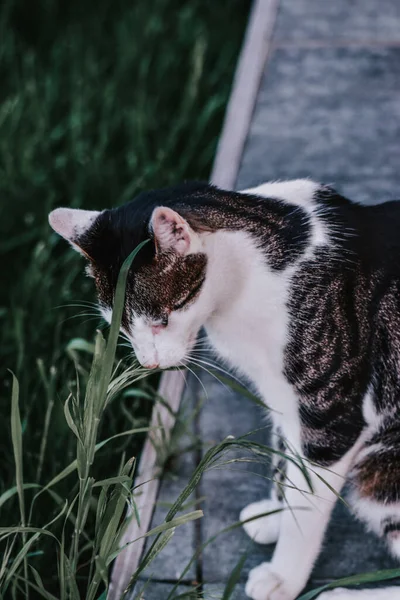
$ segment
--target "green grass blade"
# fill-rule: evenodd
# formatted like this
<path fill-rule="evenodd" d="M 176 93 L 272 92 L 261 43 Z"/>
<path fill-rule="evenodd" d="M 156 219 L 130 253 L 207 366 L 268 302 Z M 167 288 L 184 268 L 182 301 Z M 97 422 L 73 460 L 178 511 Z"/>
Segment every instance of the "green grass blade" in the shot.
<path fill-rule="evenodd" d="M 122 475 L 121 476 L 111 477 L 107 479 L 98 481 L 94 483 L 93 488 L 100 487 L 106 487 L 111 485 L 129 483 L 133 480 L 128 476 Z"/>
<path fill-rule="evenodd" d="M 240 579 L 241 574 L 246 560 L 248 555 L 249 554 L 245 553 L 240 558 L 236 565 L 229 576 L 228 580 L 223 593 L 221 600 L 229 600 L 234 592 L 235 592 L 235 588 Z"/>
<path fill-rule="evenodd" d="M 17 533 L 37 533 L 50 536 L 57 540 L 57 538 L 50 532 L 43 528 L 26 526 L 25 527 L 19 526 L 8 526 L 4 527 L 0 527 L 0 535 L 5 537 Z"/>
<path fill-rule="evenodd" d="M 23 465 L 22 432 L 19 407 L 19 384 L 17 379 L 12 372 L 13 382 L 12 389 L 11 422 L 11 431 L 13 450 L 15 463 L 16 481 L 16 485 L 18 496 L 20 512 L 21 525 L 25 527 L 25 509 L 24 496 L 23 473 Z"/>
<path fill-rule="evenodd" d="M 36 533 L 27 541 L 23 545 L 21 549 L 16 556 L 13 561 L 7 573 L 3 589 L 4 593 L 7 589 L 9 584 L 12 583 L 15 574 L 23 562 L 27 561 L 27 555 L 30 549 L 40 536 L 42 532 L 40 531 Z M 24 574 L 25 585 L 27 588 L 28 575 Z"/>
<path fill-rule="evenodd" d="M 69 353 L 79 351 L 84 352 L 90 355 L 93 355 L 95 351 L 95 344 L 89 342 L 85 339 L 81 338 L 75 338 L 70 340 L 66 348 L 66 352 Z M 71 356 L 74 358 L 74 355 Z"/>
<path fill-rule="evenodd" d="M 87 600 L 94 600 L 98 587 L 102 579 L 107 586 L 107 567 L 110 561 L 109 557 L 120 538 L 121 522 L 128 498 L 130 494 L 135 466 L 135 460 L 131 458 L 121 470 L 121 474 L 122 482 L 117 483 L 107 503 L 104 507 L 96 529 L 96 535 L 95 546 L 98 550 L 95 556 L 95 572 L 88 586 Z"/>
<path fill-rule="evenodd" d="M 39 454 L 38 467 L 37 465 L 36 478 L 37 482 L 40 482 L 48 439 L 51 417 L 54 406 L 54 400 L 56 377 L 57 371 L 53 365 L 50 369 L 50 376 L 48 379 L 45 372 L 43 360 L 39 359 L 37 362 L 39 371 L 47 397 L 47 406 L 43 426 L 43 430 Z"/>
<path fill-rule="evenodd" d="M 67 423 L 69 427 L 80 442 L 82 443 L 81 433 L 80 432 L 76 423 L 71 414 L 69 403 L 72 398 L 71 394 L 67 399 L 64 404 L 64 415 Z"/>
<path fill-rule="evenodd" d="M 210 366 L 209 370 L 218 380 L 227 385 L 235 392 L 240 394 L 258 406 L 266 411 L 270 410 L 266 404 L 255 394 L 248 390 L 245 386 L 231 378 L 214 369 Z"/>
<path fill-rule="evenodd" d="M 18 535 L 16 534 L 11 541 L 7 540 L 6 546 L 3 551 L 1 564 L 0 569 L 0 589 L 1 589 L 3 581 L 8 572 L 9 563 Z"/>
<path fill-rule="evenodd" d="M 52 594 L 45 589 L 42 579 L 40 575 L 36 569 L 34 567 L 30 566 L 32 573 L 36 583 L 36 591 L 42 595 L 47 600 L 58 600 L 57 597 Z"/>
<path fill-rule="evenodd" d="M 15 573 L 15 577 L 14 584 L 19 581 L 24 584 L 27 584 L 29 587 L 47 600 L 60 600 L 55 596 L 44 590 L 30 580 L 26 580 L 21 576 Z M 35 574 L 33 573 L 34 569 L 30 566 L 34 578 L 36 582 Z M 3 596 L 0 595 L 1 600 L 3 600 Z M 19 598 L 15 599 L 19 600 Z"/>
<path fill-rule="evenodd" d="M 102 408 L 104 401 L 101 388 L 105 354 L 106 343 L 100 331 L 97 331 L 95 342 L 95 348 L 89 378 L 87 382 L 83 413 L 79 411 L 79 415 L 76 420 L 80 420 L 82 424 L 81 428 L 82 432 L 77 445 L 77 465 L 80 482 L 81 492 L 79 498 L 77 516 L 78 523 L 80 522 L 82 514 L 82 496 L 89 474 L 90 468 L 93 463 L 96 450 L 96 442 L 100 420 L 102 415 Z M 77 551 L 78 537 L 75 544 L 75 555 Z M 71 565 L 75 565 L 77 556 L 74 560 Z"/>
<path fill-rule="evenodd" d="M 317 597 L 321 592 L 338 587 L 349 586 L 354 586 L 372 583 L 394 579 L 400 576 L 400 568 L 396 569 L 377 571 L 372 573 L 360 574 L 340 579 L 311 591 L 301 596 L 298 600 L 311 600 Z"/>
<path fill-rule="evenodd" d="M 45 485 L 35 496 L 31 504 L 33 504 L 39 495 L 40 495 L 64 479 L 72 473 L 77 469 L 77 459 L 75 459 L 66 467 Z M 137 428 L 134 428 L 114 435 L 96 444 L 95 449 L 96 452 L 102 448 L 106 445 L 111 441 L 120 437 L 128 436 L 133 435 L 140 433 L 146 433 L 154 429 L 150 427 L 141 427 Z"/>
<path fill-rule="evenodd" d="M 21 524 L 24 527 L 26 523 L 25 516 L 25 503 L 23 477 L 23 454 L 22 431 L 19 406 L 19 384 L 17 379 L 12 372 L 13 381 L 12 390 L 11 419 L 11 433 L 13 449 L 15 464 L 16 482 L 19 504 Z M 28 564 L 26 554 L 23 555 L 24 569 L 24 575 L 26 582 L 28 579 Z M 25 583 L 26 598 L 29 599 L 29 588 L 27 583 Z M 23 544 L 26 545 L 26 536 L 23 532 Z"/>
<path fill-rule="evenodd" d="M 66 581 L 68 588 L 68 600 L 82 600 L 80 595 L 78 586 L 76 581 L 75 572 L 67 556 L 64 556 Z"/>
<path fill-rule="evenodd" d="M 101 578 L 106 588 L 108 587 L 108 569 L 106 563 L 102 557 L 101 556 L 97 556 L 95 557 L 96 569 L 97 573 Z M 92 597 L 88 594 L 87 599 L 88 600 Z"/>
<path fill-rule="evenodd" d="M 180 526 L 189 522 L 203 517 L 203 511 L 198 510 L 176 518 L 171 521 L 162 523 L 162 524 L 150 530 L 145 534 L 136 539 L 129 542 L 111 554 L 108 559 L 108 563 L 115 559 L 126 547 L 138 541 L 138 540 L 162 533 L 171 529 L 171 528 L 176 529 L 176 527 Z"/>
<path fill-rule="evenodd" d="M 132 262 L 142 247 L 151 240 L 147 239 L 140 243 L 124 262 L 120 270 L 118 278 L 113 306 L 112 320 L 105 353 L 104 368 L 102 379 L 102 385 L 101 392 L 105 395 L 111 376 L 122 317 L 125 300 L 125 291 L 127 278 Z"/>
<path fill-rule="evenodd" d="M 133 575 L 121 599 L 126 598 L 126 594 L 129 592 L 133 585 L 137 580 L 139 576 L 151 563 L 156 557 L 167 545 L 172 538 L 175 532 L 175 528 L 172 528 L 164 533 L 157 539 L 155 544 L 153 545 L 151 549 L 141 561 L 140 565 Z"/>
<path fill-rule="evenodd" d="M 19 493 L 19 487 L 15 486 L 7 490 L 0 495 L 0 508 L 11 498 L 16 494 Z M 25 491 L 26 489 L 30 489 L 41 488 L 40 484 L 32 483 L 25 483 L 27 484 L 22 484 L 22 487 Z"/>
<path fill-rule="evenodd" d="M 195 561 L 201 554 L 205 548 L 216 540 L 220 536 L 224 534 L 232 531 L 243 526 L 243 524 L 263 517 L 273 515 L 281 512 L 285 509 L 278 509 L 266 512 L 256 516 L 250 518 L 243 521 L 238 521 L 221 530 L 212 536 L 201 545 L 191 557 L 188 563 L 175 583 L 166 600 L 174 600 L 174 594 L 188 572 L 190 568 Z"/>

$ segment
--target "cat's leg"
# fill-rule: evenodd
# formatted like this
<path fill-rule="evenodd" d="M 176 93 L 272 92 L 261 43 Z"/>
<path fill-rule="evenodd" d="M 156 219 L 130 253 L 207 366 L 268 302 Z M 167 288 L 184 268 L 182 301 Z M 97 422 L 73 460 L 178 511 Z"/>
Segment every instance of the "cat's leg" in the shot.
<path fill-rule="evenodd" d="M 311 494 L 309 485 L 298 466 L 289 460 L 287 466 L 287 486 L 285 490 L 285 502 L 287 506 L 283 511 L 278 542 L 271 562 L 262 564 L 251 571 L 246 587 L 246 594 L 254 600 L 294 600 L 305 586 L 319 552 L 332 509 L 343 485 L 345 477 L 350 467 L 354 452 L 350 451 L 340 461 L 326 469 L 319 467 L 309 467 L 308 476 L 313 492 Z"/>
<path fill-rule="evenodd" d="M 400 441 L 397 418 L 386 422 L 382 423 L 378 430 L 372 433 L 359 451 L 350 474 L 350 481 L 352 485 L 352 491 L 349 498 L 349 502 L 356 515 L 367 524 L 368 528 L 385 540 L 392 555 L 400 560 Z M 319 596 L 319 600 L 398 600 L 400 596 L 400 586 L 364 590 L 340 589 L 325 592 Z"/>
<path fill-rule="evenodd" d="M 240 513 L 240 519 L 243 523 L 243 528 L 249 536 L 254 541 L 260 544 L 269 544 L 274 543 L 278 540 L 281 522 L 283 504 L 276 498 L 274 494 L 271 498 L 252 503 L 246 506 Z M 255 518 L 247 522 L 243 521 Z M 256 518 L 259 515 L 265 515 Z"/>
<path fill-rule="evenodd" d="M 367 524 L 368 528 L 385 540 L 392 555 L 400 560 L 400 435 L 397 419 L 389 424 L 382 424 L 380 428 L 370 436 L 358 454 L 353 468 L 350 474 L 350 482 L 352 486 L 349 502 L 356 515 Z"/>
<path fill-rule="evenodd" d="M 278 539 L 282 515 L 283 501 L 283 487 L 285 479 L 286 469 L 286 460 L 282 455 L 287 451 L 283 439 L 282 434 L 279 428 L 275 428 L 273 435 L 273 444 L 275 448 L 280 453 L 274 453 L 272 461 L 272 484 L 271 497 L 248 505 L 240 512 L 240 519 L 243 523 L 243 528 L 249 536 L 254 541 L 260 544 L 267 544 L 276 543 Z M 265 515 L 247 522 L 244 522 L 257 516 L 258 515 Z"/>

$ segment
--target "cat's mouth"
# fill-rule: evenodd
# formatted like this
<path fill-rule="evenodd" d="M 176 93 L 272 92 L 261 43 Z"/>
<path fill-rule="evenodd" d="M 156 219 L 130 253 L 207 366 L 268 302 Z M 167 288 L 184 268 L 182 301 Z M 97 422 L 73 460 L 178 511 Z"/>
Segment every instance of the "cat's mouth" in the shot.
<path fill-rule="evenodd" d="M 174 345 L 160 344 L 155 343 L 145 347 L 135 346 L 132 344 L 137 359 L 142 367 L 150 370 L 161 369 L 177 368 L 186 366 L 192 359 L 191 355 L 195 346 L 197 338 L 197 332 L 191 332 L 188 337 L 186 343 Z"/>

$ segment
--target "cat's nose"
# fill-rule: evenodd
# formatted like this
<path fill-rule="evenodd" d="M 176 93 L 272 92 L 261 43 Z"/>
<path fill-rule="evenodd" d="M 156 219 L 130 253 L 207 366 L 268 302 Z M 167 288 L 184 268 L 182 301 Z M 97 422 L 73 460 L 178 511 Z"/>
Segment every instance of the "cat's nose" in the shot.
<path fill-rule="evenodd" d="M 165 329 L 165 325 L 160 323 L 161 324 L 152 325 L 151 328 L 153 335 L 157 335 L 159 333 L 164 329 Z"/>
<path fill-rule="evenodd" d="M 156 363 L 152 364 L 143 364 L 144 367 L 148 369 L 154 369 L 158 368 L 159 365 Z"/>

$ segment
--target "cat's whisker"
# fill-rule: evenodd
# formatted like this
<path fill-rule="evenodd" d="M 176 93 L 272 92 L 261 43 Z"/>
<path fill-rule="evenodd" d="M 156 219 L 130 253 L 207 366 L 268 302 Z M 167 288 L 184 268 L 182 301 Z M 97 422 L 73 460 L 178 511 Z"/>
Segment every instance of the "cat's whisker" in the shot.
<path fill-rule="evenodd" d="M 244 383 L 238 379 L 235 375 L 225 369 L 219 365 L 215 363 L 211 363 L 211 362 L 196 358 L 197 361 L 219 371 L 228 377 L 234 380 L 243 387 L 245 387 Z"/>
<path fill-rule="evenodd" d="M 207 359 L 211 361 L 212 361 L 216 358 L 214 353 L 213 352 L 207 353 L 202 350 L 200 351 L 196 352 L 191 352 L 190 355 L 191 356 L 194 358 L 199 359 Z"/>
<path fill-rule="evenodd" d="M 210 375 L 212 377 L 228 391 L 230 392 L 231 391 L 228 386 L 217 377 L 217 375 L 202 365 L 197 363 L 196 359 L 191 359 L 190 362 L 197 368 L 202 370 L 206 373 Z"/>
<path fill-rule="evenodd" d="M 65 319 L 66 321 L 82 317 L 90 317 L 95 318 L 99 320 L 100 318 L 98 314 L 90 313 L 85 313 L 81 312 L 83 313 L 79 313 L 72 315 L 71 315 Z"/>
<path fill-rule="evenodd" d="M 198 347 L 207 346 L 213 347 L 209 339 L 203 339 L 201 340 L 196 340 L 194 347 Z"/>
<path fill-rule="evenodd" d="M 88 308 L 90 307 L 96 309 L 99 313 L 100 311 L 99 307 L 96 303 L 90 302 L 72 302 L 74 303 L 69 303 L 52 307 L 55 309 L 62 308 L 79 307 Z"/>
<path fill-rule="evenodd" d="M 202 341 L 209 340 L 209 336 L 207 334 L 197 337 L 197 341 Z"/>
<path fill-rule="evenodd" d="M 91 317 L 89 318 L 84 320 L 80 322 L 80 326 L 81 324 L 82 326 L 87 323 L 93 321 L 98 320 L 98 317 Z M 62 323 L 64 323 L 71 319 L 71 318 L 75 318 L 73 317 L 68 318 L 62 321 Z"/>
<path fill-rule="evenodd" d="M 191 369 L 187 363 L 181 361 L 181 365 L 182 363 L 184 367 L 190 371 L 198 381 L 202 387 L 204 392 L 207 399 L 208 401 L 209 397 L 208 393 L 203 383 L 199 377 L 194 371 L 195 370 Z"/>
<path fill-rule="evenodd" d="M 205 335 L 205 336 L 198 338 L 197 337 L 196 343 L 205 342 L 209 342 L 209 340 L 208 336 Z"/>
<path fill-rule="evenodd" d="M 88 316 L 90 317 L 82 322 L 82 324 L 88 322 L 92 320 L 99 320 L 99 315 L 95 315 L 87 313 L 85 314 L 80 314 L 72 315 L 66 318 L 61 322 L 64 323 L 73 319 L 82 318 Z"/>
<path fill-rule="evenodd" d="M 198 344 L 200 345 L 195 344 L 193 347 L 193 350 L 207 350 L 215 352 L 214 348 L 209 344 Z"/>
<path fill-rule="evenodd" d="M 187 378 L 185 374 L 185 370 L 186 366 L 183 361 L 180 361 L 178 365 L 178 369 L 180 373 L 182 373 L 185 383 L 185 387 L 188 388 L 188 383 Z"/>
<path fill-rule="evenodd" d="M 214 349 L 205 347 L 203 348 L 198 348 L 194 347 L 193 349 L 192 347 L 191 353 L 201 354 L 206 352 L 216 355 L 216 353 Z"/>
<path fill-rule="evenodd" d="M 131 344 L 129 345 L 133 345 L 131 343 L 131 341 L 127 335 L 122 331 L 120 331 L 120 336 L 124 339 L 129 343 Z"/>

